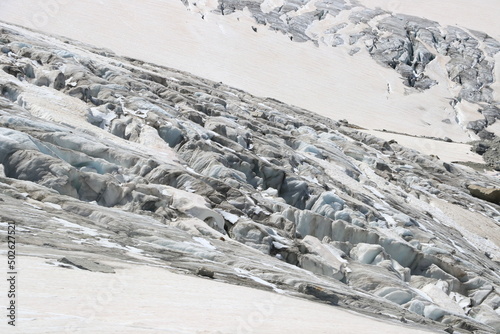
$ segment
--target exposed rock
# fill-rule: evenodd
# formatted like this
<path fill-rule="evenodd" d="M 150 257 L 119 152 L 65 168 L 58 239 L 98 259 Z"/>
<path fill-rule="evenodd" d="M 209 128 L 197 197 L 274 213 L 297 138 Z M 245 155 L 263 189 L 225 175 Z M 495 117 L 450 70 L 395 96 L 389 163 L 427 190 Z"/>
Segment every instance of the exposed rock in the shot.
<path fill-rule="evenodd" d="M 484 130 L 487 125 L 487 120 L 479 120 L 475 121 L 472 121 L 468 123 L 467 128 L 475 132 L 476 133 L 478 133 Z"/>
<path fill-rule="evenodd" d="M 339 299 L 339 297 L 330 291 L 321 287 L 309 284 L 304 284 L 299 287 L 299 292 L 301 292 L 308 295 L 311 295 L 319 299 L 319 300 L 327 302 L 329 304 L 334 305 L 338 305 Z"/>
<path fill-rule="evenodd" d="M 198 268 L 196 272 L 197 275 L 206 277 L 211 278 L 213 279 L 215 274 L 213 271 L 204 267 L 200 267 L 202 268 Z"/>
<path fill-rule="evenodd" d="M 113 267 L 103 264 L 86 259 L 73 257 L 64 257 L 58 260 L 58 261 L 62 263 L 71 265 L 77 267 L 77 268 L 94 272 L 111 273 L 116 273 Z"/>
<path fill-rule="evenodd" d="M 500 188 L 487 188 L 476 185 L 469 185 L 468 188 L 471 194 L 472 195 L 476 197 L 496 204 L 500 204 Z"/>
<path fill-rule="evenodd" d="M 490 136 L 487 132 L 484 134 L 485 131 L 483 129 L 483 137 L 484 135 L 488 138 L 480 141 L 473 142 L 471 149 L 472 151 L 482 155 L 485 162 L 492 168 L 496 170 L 500 170 L 500 139 L 494 136 Z"/>

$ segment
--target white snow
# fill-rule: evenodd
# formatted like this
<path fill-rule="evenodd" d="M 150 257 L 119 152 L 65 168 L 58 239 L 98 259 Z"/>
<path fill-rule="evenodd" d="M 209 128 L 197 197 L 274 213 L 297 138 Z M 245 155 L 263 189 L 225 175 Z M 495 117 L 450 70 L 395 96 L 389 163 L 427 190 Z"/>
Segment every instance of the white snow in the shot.
<path fill-rule="evenodd" d="M 48 202 L 44 202 L 45 205 L 57 210 L 62 210 L 62 207 L 59 205 L 54 203 Z"/>
<path fill-rule="evenodd" d="M 112 248 L 116 249 L 127 250 L 128 252 L 128 248 L 120 245 L 116 243 L 111 241 L 107 238 L 97 238 L 97 240 L 92 242 L 97 245 L 108 248 Z"/>
<path fill-rule="evenodd" d="M 397 225 L 397 223 L 393 218 L 393 217 L 387 214 L 383 213 L 381 214 L 387 222 L 389 226 L 393 227 Z"/>
<path fill-rule="evenodd" d="M 23 333 L 40 333 L 41 329 L 53 333 L 121 333 L 125 334 L 148 333 L 219 333 L 223 334 L 250 333 L 276 334 L 281 333 L 362 333 L 367 332 L 394 334 L 423 334 L 428 332 L 414 328 L 385 322 L 330 306 L 271 292 L 264 291 L 183 275 L 174 274 L 163 268 L 127 263 L 105 263 L 116 267 L 116 274 L 97 273 L 75 269 L 71 270 L 47 265 L 45 258 L 20 256 L 19 260 L 23 274 L 18 277 L 18 285 L 22 289 L 17 301 L 20 307 L 19 328 Z M 0 325 L 0 331 L 11 331 L 4 320 Z M 255 281 L 265 285 L 269 282 Z M 51 288 L 40 289 L 40 285 Z"/>
<path fill-rule="evenodd" d="M 254 275 L 253 275 L 248 271 L 244 269 L 238 268 L 234 268 L 234 269 L 238 274 L 238 276 L 248 278 L 256 282 L 265 286 L 273 288 L 274 291 L 281 294 L 285 292 L 284 291 L 280 289 L 277 288 L 275 284 L 270 283 Z"/>
<path fill-rule="evenodd" d="M 480 155 L 475 153 L 470 150 L 470 145 L 462 143 L 452 143 L 424 138 L 417 138 L 410 136 L 379 131 L 364 131 L 378 137 L 387 140 L 396 140 L 401 145 L 411 148 L 428 155 L 433 154 L 437 155 L 441 160 L 449 163 L 456 161 L 469 161 L 479 163 L 485 163 Z M 446 137 L 446 133 L 442 133 L 438 135 L 442 138 Z M 411 166 L 403 166 L 406 168 L 414 168 Z"/>
<path fill-rule="evenodd" d="M 25 202 L 22 204 L 29 206 L 38 210 L 42 210 L 40 209 L 42 208 L 34 204 L 26 202 Z"/>
<path fill-rule="evenodd" d="M 377 189 L 371 186 L 365 185 L 364 186 L 364 187 L 374 194 L 376 196 L 381 199 L 385 198 L 385 196 Z"/>
<path fill-rule="evenodd" d="M 87 235 L 94 236 L 98 236 L 99 234 L 97 230 L 82 226 L 72 223 L 60 218 L 52 217 L 51 221 L 55 222 L 61 225 L 66 228 L 57 228 L 57 230 L 64 231 L 71 231 Z"/>
<path fill-rule="evenodd" d="M 193 241 L 194 240 L 198 243 L 204 247 L 212 250 L 216 250 L 217 248 L 214 246 L 207 240 L 203 238 L 199 237 L 193 237 Z"/>
<path fill-rule="evenodd" d="M 186 167 L 186 169 L 187 171 L 196 175 L 201 175 L 193 169 L 189 167 Z"/>
<path fill-rule="evenodd" d="M 224 218 L 226 220 L 233 224 L 234 224 L 239 220 L 239 216 L 230 213 L 223 210 L 217 209 L 213 210 L 215 211 L 222 215 Z"/>
<path fill-rule="evenodd" d="M 275 241 L 273 241 L 273 247 L 279 250 L 281 249 L 285 249 L 289 247 L 279 242 Z"/>

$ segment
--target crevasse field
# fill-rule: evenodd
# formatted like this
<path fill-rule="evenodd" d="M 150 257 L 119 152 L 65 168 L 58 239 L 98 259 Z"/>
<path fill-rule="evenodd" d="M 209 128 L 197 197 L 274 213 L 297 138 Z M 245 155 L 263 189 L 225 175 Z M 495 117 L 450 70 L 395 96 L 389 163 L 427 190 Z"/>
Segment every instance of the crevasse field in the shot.
<path fill-rule="evenodd" d="M 16 298 L 9 297 L 7 280 L 0 283 L 2 308 L 16 302 L 15 328 L 4 315 L 0 327 L 7 333 L 401 333 L 500 333 L 500 219 L 497 138 L 499 132 L 500 27 L 497 1 L 389 1 L 319 0 L 315 1 L 157 0 L 85 0 L 74 2 L 59 0 L 0 1 L 0 212 L 2 268 L 7 276 L 10 227 L 16 225 Z"/>

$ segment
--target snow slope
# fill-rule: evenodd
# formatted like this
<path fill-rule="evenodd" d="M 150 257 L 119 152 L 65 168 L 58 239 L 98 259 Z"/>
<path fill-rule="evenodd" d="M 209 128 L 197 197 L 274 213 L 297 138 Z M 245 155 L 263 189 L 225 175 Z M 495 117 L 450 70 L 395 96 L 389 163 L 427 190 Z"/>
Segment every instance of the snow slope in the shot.
<path fill-rule="evenodd" d="M 392 322 L 383 322 L 376 319 L 329 306 L 284 295 L 172 273 L 162 268 L 129 263 L 109 263 L 120 268 L 115 275 L 55 267 L 53 259 L 23 256 L 18 259 L 23 267 L 19 283 L 22 294 L 19 299 L 20 310 L 19 319 L 22 324 L 19 333 L 154 333 L 245 334 L 256 333 L 275 334 L 288 332 L 293 333 L 382 333 L 395 334 L 403 332 L 410 334 L 423 334 L 432 332 Z M 49 291 L 65 291 L 56 298 L 39 287 L 41 282 L 46 285 L 50 281 Z M 10 333 L 16 332 L 7 329 L 3 321 L 0 327 Z"/>

